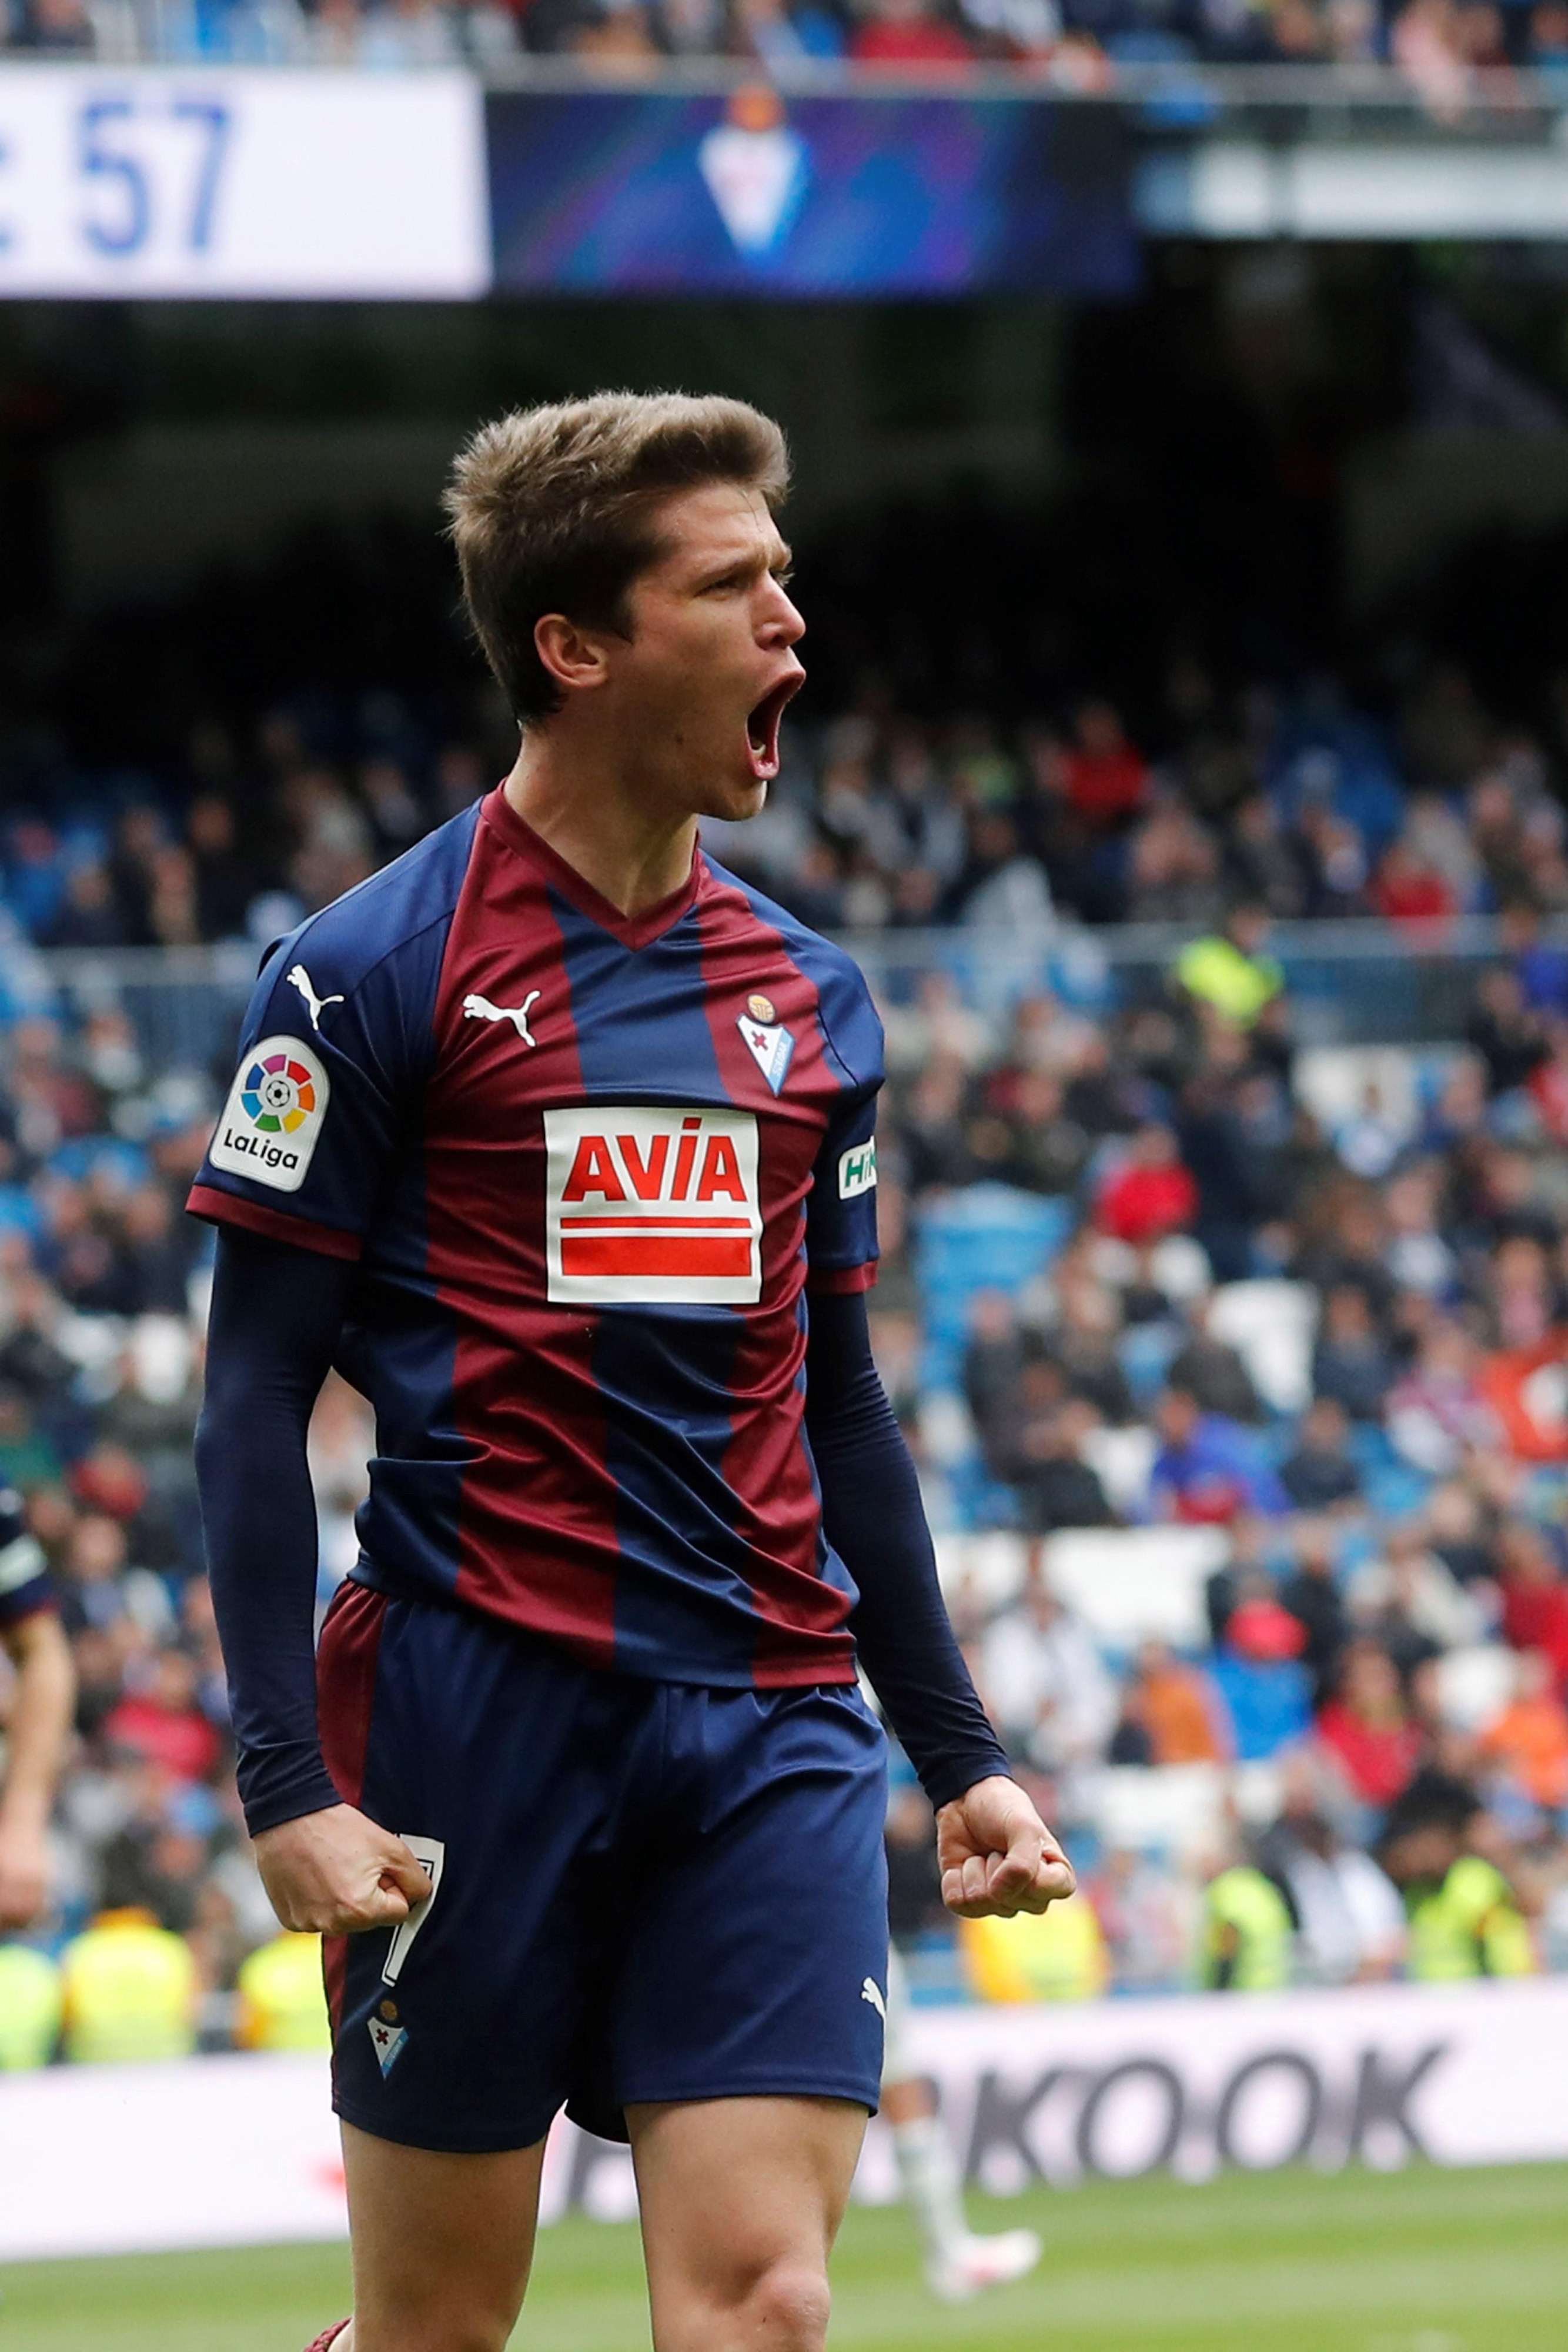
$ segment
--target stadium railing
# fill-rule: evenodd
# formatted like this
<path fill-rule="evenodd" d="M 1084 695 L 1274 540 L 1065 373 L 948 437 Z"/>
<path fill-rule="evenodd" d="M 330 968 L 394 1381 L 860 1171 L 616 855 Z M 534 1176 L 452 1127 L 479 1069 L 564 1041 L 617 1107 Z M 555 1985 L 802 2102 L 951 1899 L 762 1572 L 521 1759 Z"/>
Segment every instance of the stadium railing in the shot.
<path fill-rule="evenodd" d="M 1450 1044 L 1464 1038 L 1479 971 L 1504 952 L 1497 922 L 1490 917 L 1467 917 L 1416 934 L 1370 919 L 1278 925 L 1270 944 L 1286 973 L 1298 1043 L 1407 1045 Z M 1095 929 L 1062 924 L 1038 930 L 953 928 L 849 933 L 841 936 L 884 1002 L 911 1002 L 928 973 L 946 973 L 966 1002 L 985 1012 L 1002 1013 L 1023 995 L 1047 988 L 1071 1004 L 1099 1013 L 1158 999 L 1176 955 L 1193 934 L 1190 925 L 1145 924 Z M 229 1054 L 256 973 L 259 950 L 246 940 L 203 948 L 44 950 L 27 958 L 37 980 L 66 1011 L 82 1013 L 112 1003 L 126 1011 L 148 1055 L 157 1068 L 220 1065 Z M 1542 931 L 1554 944 L 1568 945 L 1568 920 Z"/>

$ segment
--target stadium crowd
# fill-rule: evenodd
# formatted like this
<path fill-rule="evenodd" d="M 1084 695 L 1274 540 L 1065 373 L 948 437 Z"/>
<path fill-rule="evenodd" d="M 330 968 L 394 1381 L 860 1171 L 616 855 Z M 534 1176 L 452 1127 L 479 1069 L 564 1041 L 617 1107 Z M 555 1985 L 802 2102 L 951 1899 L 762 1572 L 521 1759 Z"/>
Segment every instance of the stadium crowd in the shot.
<path fill-rule="evenodd" d="M 1503 103 L 1520 69 L 1539 73 L 1550 87 L 1568 72 L 1568 12 L 1560 0 L 1504 6 L 1488 0 L 184 0 L 184 5 L 142 11 L 133 0 L 9 0 L 0 17 L 0 47 L 43 56 L 343 63 L 385 68 L 499 64 L 521 52 L 571 57 L 588 71 L 622 79 L 686 59 L 733 58 L 767 71 L 841 60 L 864 71 L 946 75 L 1008 66 L 1049 86 L 1092 93 L 1114 89 L 1121 68 L 1176 68 L 1192 61 L 1240 65 L 1395 66 L 1431 112 L 1455 117 L 1479 100 Z"/>
<path fill-rule="evenodd" d="M 1169 679 L 1156 748 L 1145 749 L 1112 701 L 1092 698 L 1009 726 L 972 715 L 926 721 L 890 709 L 880 686 L 828 726 L 785 733 L 785 767 L 764 815 L 747 827 L 711 829 L 714 852 L 818 929 L 865 932 L 957 925 L 1040 932 L 1059 923 L 1214 926 L 1239 897 L 1285 920 L 1378 916 L 1430 942 L 1455 915 L 1510 911 L 1515 924 L 1568 910 L 1568 820 L 1550 779 L 1562 746 L 1494 721 L 1460 672 L 1433 665 L 1413 682 L 1392 719 L 1371 719 L 1327 679 L 1284 698 L 1260 688 L 1228 698 L 1191 663 Z M 239 937 L 264 940 L 349 887 L 473 797 L 490 771 L 475 734 L 449 740 L 391 697 L 369 697 L 358 710 L 307 703 L 274 710 L 244 730 L 204 720 L 163 774 L 117 772 L 33 786 L 22 767 L 7 781 L 15 814 L 0 827 L 0 905 L 33 945 L 85 949 L 195 945 Z"/>
<path fill-rule="evenodd" d="M 796 744 L 779 799 L 748 837 L 715 841 L 815 923 L 863 929 L 948 922 L 1048 941 L 1112 914 L 1176 922 L 1184 940 L 1146 988 L 1092 1001 L 1033 984 L 1004 1004 L 967 997 L 939 965 L 889 989 L 876 1346 L 919 1461 L 973 1666 L 1015 1756 L 1082 1861 L 1084 1895 L 1044 1924 L 953 1937 L 935 1895 L 925 1801 L 902 1786 L 890 1816 L 896 1927 L 934 1979 L 997 1997 L 1568 1967 L 1568 964 L 1539 923 L 1568 898 L 1562 813 L 1534 745 L 1492 729 L 1453 677 L 1437 677 L 1386 737 L 1332 702 L 1281 710 L 1252 697 L 1228 736 L 1197 695 L 1188 734 L 1151 761 L 1103 702 L 1015 734 L 860 714 Z M 284 1964 L 239 1817 L 192 1474 L 210 1240 L 181 1213 L 228 1068 L 154 1065 L 108 961 L 37 953 L 264 939 L 337 894 L 484 787 L 486 759 L 465 743 L 368 743 L 329 759 L 298 718 L 275 713 L 243 753 L 209 732 L 181 789 L 43 794 L 5 826 L 0 978 L 0 1460 L 53 1570 L 81 1682 L 77 1748 L 56 1822 L 57 1908 L 33 1946 L 83 1971 L 105 1932 L 154 1938 L 183 2043 L 265 2039 L 303 1982 L 269 2009 L 255 1987 Z M 1269 932 L 1272 916 L 1357 911 L 1420 926 L 1501 908 L 1506 951 L 1479 975 L 1469 1035 L 1423 1054 L 1304 1050 Z M 1059 1545 L 1087 1529 L 1145 1546 L 1207 1544 L 1199 1623 L 1180 1644 L 1118 1639 L 1054 1578 Z M 361 1401 L 334 1380 L 315 1416 L 323 1601 L 350 1563 L 371 1433 Z M 940 1234 L 955 1205 L 1041 1218 L 1030 1277 L 1009 1287 L 944 1267 Z M 1000 1583 L 968 1572 L 966 1546 L 996 1530 L 1014 1569 Z M 67 2016 L 67 2052 L 102 2056 L 104 2042 Z M 937 1291 L 959 1337 L 938 1345 Z"/>

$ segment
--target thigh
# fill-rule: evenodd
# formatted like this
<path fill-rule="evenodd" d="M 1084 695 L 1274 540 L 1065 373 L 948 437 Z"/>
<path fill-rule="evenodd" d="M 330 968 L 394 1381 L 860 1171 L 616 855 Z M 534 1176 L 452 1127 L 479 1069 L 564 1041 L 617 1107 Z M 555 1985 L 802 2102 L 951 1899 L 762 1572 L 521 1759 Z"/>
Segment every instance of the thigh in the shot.
<path fill-rule="evenodd" d="M 581 2027 L 594 1930 L 589 1897 L 618 1765 L 617 1694 L 608 1678 L 550 1657 L 475 1615 L 354 1591 L 332 1609 L 318 1662 L 327 1762 L 344 1797 L 410 1843 L 440 1877 L 413 1937 L 385 1931 L 328 1940 L 326 1960 L 334 2032 L 334 2103 L 344 2122 L 390 2142 L 460 2155 L 523 2149 L 542 2138 L 570 2082 L 570 2053 Z"/>
<path fill-rule="evenodd" d="M 655 2352 L 701 2352 L 737 2341 L 768 2343 L 771 2318 L 784 2341 L 810 2340 L 810 2308 L 819 2301 L 825 2325 L 827 2261 L 845 2209 L 866 2126 L 866 2110 L 860 2103 L 799 2097 L 741 2097 L 689 2103 L 635 2105 L 626 2110 L 638 2184 Z M 789 2324 L 804 2313 L 804 2331 Z"/>
<path fill-rule="evenodd" d="M 882 2066 L 887 1933 L 884 1850 L 885 1746 L 881 1730 L 853 1689 L 767 1695 L 708 1692 L 703 1698 L 702 1755 L 706 1798 L 680 1819 L 677 1846 L 650 1880 L 632 1916 L 611 2019 L 610 2054 L 615 2096 L 622 2105 L 762 2097 L 848 2100 L 875 2110 Z"/>
<path fill-rule="evenodd" d="M 444 2352 L 446 2347 L 505 2346 L 520 2309 L 533 2252 L 544 2144 L 497 2155 L 458 2155 L 396 2145 L 343 2125 L 342 2134 L 351 2228 L 355 2305 L 354 2352 Z"/>

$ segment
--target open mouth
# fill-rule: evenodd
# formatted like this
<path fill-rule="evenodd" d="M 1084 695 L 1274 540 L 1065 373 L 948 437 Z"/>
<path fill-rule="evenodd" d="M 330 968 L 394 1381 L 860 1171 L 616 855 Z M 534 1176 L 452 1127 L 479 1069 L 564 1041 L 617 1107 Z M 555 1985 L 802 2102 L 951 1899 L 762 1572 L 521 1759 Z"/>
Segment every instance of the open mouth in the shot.
<path fill-rule="evenodd" d="M 799 675 L 786 677 L 754 707 L 747 720 L 747 747 L 753 775 L 760 782 L 770 782 L 778 775 L 779 765 L 779 736 L 783 711 L 803 680 Z"/>

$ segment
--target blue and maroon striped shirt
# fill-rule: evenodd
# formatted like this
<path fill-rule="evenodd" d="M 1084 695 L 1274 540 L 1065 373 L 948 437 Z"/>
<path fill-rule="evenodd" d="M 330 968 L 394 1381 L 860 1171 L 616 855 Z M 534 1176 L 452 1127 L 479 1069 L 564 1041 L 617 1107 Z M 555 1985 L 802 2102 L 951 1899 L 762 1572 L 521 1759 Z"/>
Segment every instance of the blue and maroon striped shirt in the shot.
<path fill-rule="evenodd" d="M 875 1278 L 874 1103 L 883 1077 L 881 1028 L 862 975 L 843 953 L 698 854 L 686 886 L 644 915 L 624 918 L 562 862 L 496 792 L 287 938 L 267 957 L 247 1015 L 238 1071 L 189 1204 L 201 1216 L 356 1263 L 358 1273 L 338 1364 L 375 1407 L 378 1435 L 355 1574 L 379 1590 L 448 1596 L 561 1643 L 586 1662 L 662 1679 L 765 1688 L 853 1680 L 852 1582 L 825 1538 L 803 1417 L 807 1289 L 862 1290 Z"/>

